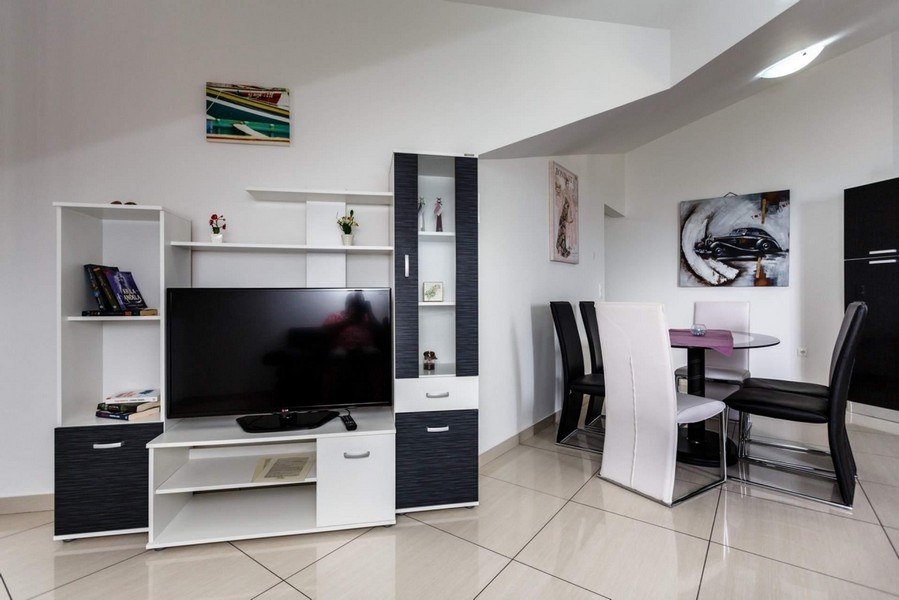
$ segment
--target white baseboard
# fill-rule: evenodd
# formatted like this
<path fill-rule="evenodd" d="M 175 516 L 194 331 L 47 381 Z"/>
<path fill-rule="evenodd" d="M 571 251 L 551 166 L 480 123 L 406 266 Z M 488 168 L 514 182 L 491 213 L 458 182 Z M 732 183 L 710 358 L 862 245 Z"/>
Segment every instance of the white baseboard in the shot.
<path fill-rule="evenodd" d="M 520 432 L 479 455 L 478 464 L 479 468 L 483 466 L 519 445 L 522 442 L 532 437 L 538 432 L 547 427 L 552 425 L 556 422 L 557 414 L 552 414 L 532 425 L 526 428 Z"/>

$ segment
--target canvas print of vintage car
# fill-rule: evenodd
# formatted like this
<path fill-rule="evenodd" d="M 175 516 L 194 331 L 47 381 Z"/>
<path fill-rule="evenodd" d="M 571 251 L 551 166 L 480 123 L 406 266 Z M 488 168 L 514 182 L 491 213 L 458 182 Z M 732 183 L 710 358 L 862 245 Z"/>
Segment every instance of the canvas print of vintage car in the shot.
<path fill-rule="evenodd" d="M 777 191 L 680 202 L 679 207 L 680 245 L 679 286 L 686 287 L 727 286 L 789 286 L 789 223 L 790 209 L 789 190 Z"/>

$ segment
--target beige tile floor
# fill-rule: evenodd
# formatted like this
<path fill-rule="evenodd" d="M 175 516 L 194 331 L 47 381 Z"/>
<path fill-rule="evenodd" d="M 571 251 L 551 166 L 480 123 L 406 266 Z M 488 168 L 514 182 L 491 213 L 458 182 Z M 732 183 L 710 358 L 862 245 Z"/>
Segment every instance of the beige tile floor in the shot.
<path fill-rule="evenodd" d="M 596 478 L 601 461 L 597 456 L 554 446 L 552 430 L 546 430 L 481 468 L 479 508 L 413 513 L 398 518 L 397 526 L 146 551 L 146 535 L 113 536 L 76 540 L 66 544 L 52 541 L 52 512 L 0 515 L 0 600 L 49 599 L 248 599 L 271 600 L 334 599 L 578 599 L 885 598 L 899 598 L 899 437 L 854 427 L 851 434 L 860 470 L 855 511 L 838 509 L 734 482 L 669 509 Z"/>

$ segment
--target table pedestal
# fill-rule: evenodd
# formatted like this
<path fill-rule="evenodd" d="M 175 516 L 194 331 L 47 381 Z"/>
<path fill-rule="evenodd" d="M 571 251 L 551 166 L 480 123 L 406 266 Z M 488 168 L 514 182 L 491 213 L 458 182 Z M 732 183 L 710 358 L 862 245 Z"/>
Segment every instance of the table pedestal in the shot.
<path fill-rule="evenodd" d="M 677 461 L 705 467 L 717 467 L 720 463 L 720 438 L 717 432 L 706 430 L 704 422 L 687 424 L 686 431 L 680 429 L 678 438 Z M 705 396 L 705 348 L 687 348 L 687 390 L 690 395 Z M 727 465 L 732 465 L 737 463 L 737 452 L 736 445 L 728 438 L 726 444 Z"/>

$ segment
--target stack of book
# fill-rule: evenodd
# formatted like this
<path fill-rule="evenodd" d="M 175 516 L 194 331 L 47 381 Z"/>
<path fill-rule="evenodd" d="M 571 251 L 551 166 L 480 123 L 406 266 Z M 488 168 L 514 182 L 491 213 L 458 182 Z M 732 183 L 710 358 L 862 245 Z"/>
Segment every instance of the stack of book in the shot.
<path fill-rule="evenodd" d="M 94 264 L 85 264 L 84 268 L 88 286 L 97 303 L 97 309 L 82 310 L 82 316 L 149 316 L 158 314 L 158 310 L 148 308 L 146 303 L 142 296 L 130 271 L 120 271 L 117 267 Z"/>
<path fill-rule="evenodd" d="M 146 389 L 144 390 L 131 390 L 107 397 L 104 401 L 97 405 L 96 416 L 104 418 L 132 421 L 148 421 L 159 420 L 160 408 L 159 389 Z"/>

